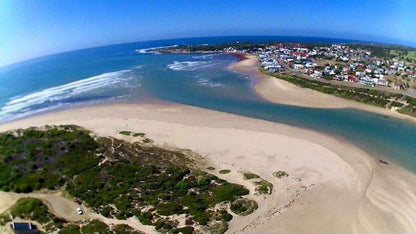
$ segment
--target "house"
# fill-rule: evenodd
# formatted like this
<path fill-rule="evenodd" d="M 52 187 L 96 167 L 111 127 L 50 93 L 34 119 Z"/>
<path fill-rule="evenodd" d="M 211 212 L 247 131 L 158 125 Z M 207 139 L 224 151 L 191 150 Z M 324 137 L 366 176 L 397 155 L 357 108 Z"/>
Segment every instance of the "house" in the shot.
<path fill-rule="evenodd" d="M 354 82 L 358 82 L 359 78 L 355 76 L 351 75 L 348 75 L 347 77 L 347 81 Z"/>
<path fill-rule="evenodd" d="M 40 229 L 39 231 L 36 226 L 29 222 L 13 222 L 10 226 L 14 233 L 17 234 L 38 234 L 40 233 Z"/>
<path fill-rule="evenodd" d="M 399 81 L 395 81 L 393 84 L 393 88 L 396 89 L 406 89 L 406 84 L 403 82 Z"/>
<path fill-rule="evenodd" d="M 386 80 L 382 78 L 380 78 L 379 80 L 378 78 L 377 85 L 384 86 L 388 86 L 389 84 L 390 83 Z"/>
<path fill-rule="evenodd" d="M 295 64 L 294 63 L 293 68 L 297 70 L 304 68 L 304 65 L 300 64 Z"/>
<path fill-rule="evenodd" d="M 366 76 L 367 77 L 362 77 L 360 80 L 360 84 L 365 85 L 369 85 L 373 87 L 375 86 L 375 82 L 373 80 Z"/>

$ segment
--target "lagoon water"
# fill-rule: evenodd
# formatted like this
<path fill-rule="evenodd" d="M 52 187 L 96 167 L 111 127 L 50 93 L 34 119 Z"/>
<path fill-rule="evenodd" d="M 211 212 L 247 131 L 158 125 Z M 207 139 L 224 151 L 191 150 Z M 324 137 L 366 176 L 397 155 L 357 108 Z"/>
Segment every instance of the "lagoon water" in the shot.
<path fill-rule="evenodd" d="M 270 103 L 260 98 L 251 88 L 252 79 L 226 70 L 227 65 L 237 60 L 233 57 L 225 54 L 207 55 L 198 54 L 188 55 L 164 55 L 147 53 L 145 49 L 153 47 L 189 44 L 218 43 L 242 41 L 270 41 L 333 42 L 349 42 L 345 40 L 319 38 L 279 37 L 221 37 L 219 38 L 197 38 L 144 42 L 110 46 L 64 53 L 40 58 L 0 68 L 0 123 L 58 108 L 63 108 L 82 103 L 100 103 L 104 102 L 162 100 L 201 107 L 306 128 L 342 137 L 373 154 L 394 162 L 416 173 L 416 124 L 409 122 L 367 112 L 350 109 L 337 109 L 332 110 L 289 106 Z"/>

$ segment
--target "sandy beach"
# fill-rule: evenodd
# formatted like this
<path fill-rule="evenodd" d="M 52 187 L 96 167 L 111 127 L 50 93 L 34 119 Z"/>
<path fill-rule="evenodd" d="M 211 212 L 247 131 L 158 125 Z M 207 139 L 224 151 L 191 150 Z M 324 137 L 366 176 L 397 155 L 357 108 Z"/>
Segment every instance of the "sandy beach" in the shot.
<path fill-rule="evenodd" d="M 243 217 L 235 216 L 230 223 L 230 232 L 325 232 L 365 232 L 408 233 L 416 231 L 416 175 L 393 164 L 385 164 L 362 150 L 348 143 L 324 134 L 280 124 L 187 106 L 172 104 L 118 104 L 86 107 L 31 117 L 0 126 L 0 131 L 18 128 L 56 124 L 76 124 L 91 130 L 101 136 L 111 136 L 131 141 L 135 138 L 117 134 L 123 130 L 146 133 L 157 145 L 189 149 L 205 157 L 216 169 L 214 173 L 227 180 L 247 186 L 251 191 L 250 197 L 258 201 L 259 209 L 249 216 Z M 275 185 L 272 195 L 255 196 L 252 182 L 243 179 L 242 171 L 254 172 Z M 272 173 L 279 170 L 286 171 L 290 176 L 281 179 L 274 177 Z M 3 210 L 7 208 L 8 199 L 1 199 L 0 206 Z M 224 175 L 217 173 L 222 169 L 230 169 L 231 173 Z"/>
<path fill-rule="evenodd" d="M 266 75 L 258 71 L 259 64 L 256 56 L 250 55 L 246 55 L 246 59 L 237 62 L 229 66 L 229 70 L 247 75 L 255 81 L 254 90 L 263 98 L 268 101 L 281 104 L 315 108 L 352 108 L 389 116 L 407 120 L 416 121 L 415 118 L 394 111 L 341 98 L 326 94 L 310 89 L 299 87 L 289 82 Z"/>

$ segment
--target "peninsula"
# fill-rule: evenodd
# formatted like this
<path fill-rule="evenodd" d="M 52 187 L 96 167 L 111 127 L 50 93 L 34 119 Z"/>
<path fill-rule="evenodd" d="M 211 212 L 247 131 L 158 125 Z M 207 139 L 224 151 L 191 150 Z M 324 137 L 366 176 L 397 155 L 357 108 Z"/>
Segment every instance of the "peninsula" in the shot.
<path fill-rule="evenodd" d="M 372 44 L 352 44 L 286 43 L 273 42 L 269 43 L 241 43 L 210 45 L 191 45 L 157 49 L 160 53 L 227 53 L 238 56 L 239 60 L 246 59 L 251 61 L 241 62 L 230 66 L 231 70 L 239 70 L 255 77 L 268 79 L 272 77 L 285 81 L 278 83 L 287 87 L 287 82 L 293 84 L 297 87 L 306 88 L 296 94 L 296 98 L 283 100 L 277 103 L 325 108 L 340 108 L 351 107 L 390 115 L 394 112 L 393 116 L 404 118 L 401 114 L 416 117 L 416 50 L 410 47 Z M 256 89 L 261 96 L 270 101 L 277 100 L 273 96 L 279 95 L 279 88 L 273 89 L 275 82 L 261 81 L 256 85 Z M 386 112 L 364 105 L 356 105 L 342 101 L 334 102 L 335 99 L 315 94 L 305 90 L 309 89 L 340 98 L 366 104 L 390 111 Z M 296 103 L 303 96 L 301 92 L 306 92 L 311 105 Z M 254 70 L 260 71 L 264 76 Z M 316 105 L 317 101 L 322 103 Z"/>

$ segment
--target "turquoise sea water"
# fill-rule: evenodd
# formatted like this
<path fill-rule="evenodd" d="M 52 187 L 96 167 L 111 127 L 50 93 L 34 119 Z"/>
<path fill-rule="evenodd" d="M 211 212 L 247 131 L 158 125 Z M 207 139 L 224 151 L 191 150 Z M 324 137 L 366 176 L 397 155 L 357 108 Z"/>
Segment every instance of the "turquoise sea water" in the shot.
<path fill-rule="evenodd" d="M 145 48 L 185 44 L 217 43 L 241 41 L 269 41 L 276 40 L 312 42 L 348 42 L 342 40 L 319 38 L 274 37 L 222 37 L 220 38 L 202 38 L 159 41 L 124 44 L 71 52 L 36 59 L 6 67 L 0 69 L 0 122 L 4 122 L 41 112 L 69 106 L 80 103 L 90 103 L 118 101 L 164 100 L 232 113 L 315 130 L 342 137 L 373 154 L 395 162 L 411 170 L 416 173 L 416 124 L 409 122 L 367 112 L 349 109 L 332 110 L 289 106 L 270 103 L 260 98 L 252 89 L 252 80 L 248 77 L 230 72 L 224 68 L 237 59 L 229 55 L 162 55 L 146 53 Z"/>

